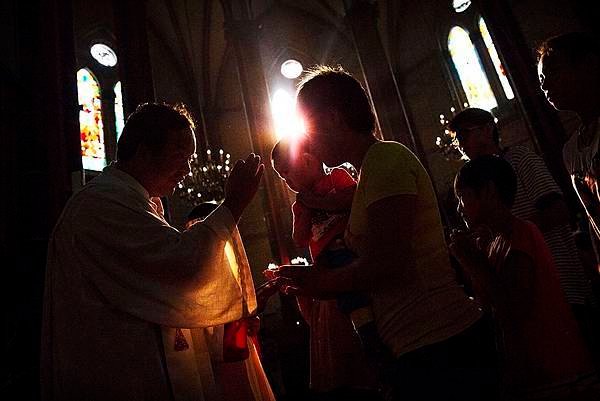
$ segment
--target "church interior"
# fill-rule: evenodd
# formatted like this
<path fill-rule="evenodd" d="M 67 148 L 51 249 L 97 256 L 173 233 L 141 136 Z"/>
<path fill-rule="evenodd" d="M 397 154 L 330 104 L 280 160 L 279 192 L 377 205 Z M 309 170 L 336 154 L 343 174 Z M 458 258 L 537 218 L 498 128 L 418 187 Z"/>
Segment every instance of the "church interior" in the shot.
<path fill-rule="evenodd" d="M 452 182 L 464 159 L 449 137 L 445 126 L 452 116 L 470 105 L 491 111 L 498 120 L 504 146 L 523 145 L 542 156 L 565 194 L 573 215 L 581 213 L 561 161 L 561 147 L 578 125 L 575 115 L 553 110 L 539 89 L 535 49 L 545 38 L 570 31 L 587 31 L 599 36 L 600 9 L 587 2 L 570 0 L 168 0 L 5 0 L 1 1 L 0 169 L 2 196 L 0 241 L 2 272 L 3 325 L 0 392 L 2 399 L 39 399 L 39 344 L 47 242 L 68 198 L 115 160 L 117 141 L 128 115 L 142 102 L 184 103 L 196 122 L 197 157 L 192 162 L 192 172 L 164 202 L 169 223 L 182 230 L 186 214 L 199 202 L 222 200 L 224 181 L 233 162 L 253 151 L 267 164 L 259 192 L 241 219 L 239 227 L 257 286 L 265 280 L 260 273 L 271 264 L 285 264 L 308 257 L 307 249 L 297 249 L 292 240 L 290 206 L 296 195 L 287 189 L 270 166 L 270 150 L 279 138 L 294 132 L 294 95 L 302 71 L 318 64 L 339 65 L 359 79 L 370 96 L 377 120 L 378 137 L 403 143 L 415 153 L 432 178 L 445 225 L 455 224 Z M 263 364 L 278 400 L 301 400 L 308 390 L 308 329 L 297 309 L 294 296 L 279 294 L 271 299 L 261 318 L 261 341 Z"/>

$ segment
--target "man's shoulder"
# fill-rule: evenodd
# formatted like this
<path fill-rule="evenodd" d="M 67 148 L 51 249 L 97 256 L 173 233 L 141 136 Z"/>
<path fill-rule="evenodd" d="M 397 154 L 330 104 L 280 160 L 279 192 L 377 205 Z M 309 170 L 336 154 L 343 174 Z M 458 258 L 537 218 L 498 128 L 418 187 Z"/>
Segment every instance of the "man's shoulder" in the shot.
<path fill-rule="evenodd" d="M 504 155 L 504 157 L 513 167 L 515 171 L 523 173 L 532 172 L 532 165 L 536 166 L 535 171 L 538 174 L 543 174 L 545 173 L 550 174 L 542 157 L 527 147 L 522 145 L 516 145 L 509 148 Z"/>
<path fill-rule="evenodd" d="M 73 194 L 71 199 L 74 201 L 84 201 L 92 199 L 101 198 L 113 195 L 117 195 L 125 191 L 124 187 L 113 180 L 106 179 L 106 176 L 100 175 L 92 180 Z"/>
<path fill-rule="evenodd" d="M 73 194 L 65 206 L 64 211 L 64 215 L 71 215 L 75 214 L 79 216 L 97 214 L 102 209 L 133 203 L 133 199 L 136 198 L 136 193 L 132 190 L 116 181 L 107 179 L 101 175 L 92 180 Z"/>
<path fill-rule="evenodd" d="M 525 155 L 536 155 L 536 153 L 532 151 L 529 147 L 519 144 L 519 145 L 510 146 L 507 150 L 506 154 Z"/>
<path fill-rule="evenodd" d="M 504 153 L 503 157 L 511 163 L 515 163 L 524 159 L 535 158 L 540 157 L 536 153 L 529 148 L 523 145 L 515 145 L 507 148 Z"/>
<path fill-rule="evenodd" d="M 85 221 L 97 214 L 97 205 L 100 204 L 98 194 L 94 187 L 89 183 L 83 187 L 74 192 L 70 198 L 68 199 L 56 224 L 53 231 L 53 237 L 59 232 L 65 233 L 76 227 L 80 227 L 85 224 Z"/>

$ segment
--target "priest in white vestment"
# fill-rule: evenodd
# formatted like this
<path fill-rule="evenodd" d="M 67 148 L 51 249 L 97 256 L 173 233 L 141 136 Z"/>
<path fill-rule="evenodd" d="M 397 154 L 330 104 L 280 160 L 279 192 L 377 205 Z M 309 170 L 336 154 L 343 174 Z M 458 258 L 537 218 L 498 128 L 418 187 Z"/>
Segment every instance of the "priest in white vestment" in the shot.
<path fill-rule="evenodd" d="M 233 168 L 228 182 L 225 201 L 206 220 L 180 232 L 164 219 L 159 197 L 171 194 L 175 186 L 189 171 L 189 158 L 195 151 L 193 125 L 185 114 L 168 105 L 146 104 L 139 107 L 128 120 L 119 143 L 118 162 L 110 166 L 70 199 L 54 230 L 49 246 L 45 288 L 41 368 L 42 396 L 44 400 L 252 400 L 275 400 L 255 350 L 250 343 L 250 356 L 247 360 L 230 364 L 219 362 L 222 345 L 222 324 L 252 315 L 256 308 L 255 294 L 246 256 L 236 228 L 237 220 L 256 192 L 263 170 L 258 157 L 252 154 Z M 237 387 L 235 399 L 230 392 L 233 377 Z"/>

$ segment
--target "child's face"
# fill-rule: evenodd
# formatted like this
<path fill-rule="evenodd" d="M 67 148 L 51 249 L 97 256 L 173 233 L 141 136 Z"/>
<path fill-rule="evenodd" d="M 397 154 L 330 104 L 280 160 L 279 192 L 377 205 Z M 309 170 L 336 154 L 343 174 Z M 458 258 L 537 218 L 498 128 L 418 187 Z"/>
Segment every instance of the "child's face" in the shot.
<path fill-rule="evenodd" d="M 470 230 L 481 224 L 484 216 L 483 211 L 483 203 L 480 195 L 474 189 L 468 188 L 457 189 L 454 190 L 458 201 L 457 210 L 467 225 Z"/>
<path fill-rule="evenodd" d="M 319 177 L 323 174 L 322 168 L 320 169 L 318 164 L 311 160 L 306 159 L 311 156 L 306 154 L 304 156 L 293 161 L 288 161 L 277 163 L 274 166 L 279 175 L 286 183 L 291 190 L 295 192 L 305 192 L 311 190 Z"/>

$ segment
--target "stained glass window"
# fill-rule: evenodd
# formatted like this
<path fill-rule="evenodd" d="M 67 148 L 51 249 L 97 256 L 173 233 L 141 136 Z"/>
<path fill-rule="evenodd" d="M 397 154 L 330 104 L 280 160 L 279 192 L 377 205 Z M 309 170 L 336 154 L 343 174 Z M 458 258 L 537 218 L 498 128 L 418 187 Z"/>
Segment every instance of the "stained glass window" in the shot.
<path fill-rule="evenodd" d="M 77 73 L 78 100 L 81 108 L 79 114 L 81 147 L 82 161 L 84 169 L 101 171 L 106 164 L 101 104 L 100 89 L 98 82 L 88 69 L 80 69 Z"/>
<path fill-rule="evenodd" d="M 478 55 L 467 31 L 459 26 L 455 26 L 450 31 L 448 38 L 448 46 L 452 60 L 458 73 L 463 88 L 468 100 L 470 106 L 484 109 L 489 111 L 497 106 L 497 102 L 480 62 Z"/>
<path fill-rule="evenodd" d="M 479 18 L 479 28 L 483 39 L 486 46 L 491 59 L 493 63 L 503 89 L 507 99 L 514 99 L 514 94 L 512 88 L 506 75 L 506 72 L 501 62 L 494 44 L 490 35 L 486 24 L 483 18 Z"/>
<path fill-rule="evenodd" d="M 121 86 L 121 82 L 119 80 L 114 87 L 115 101 L 114 103 L 115 121 L 116 137 L 118 142 L 124 126 L 124 119 L 123 102 Z"/>

